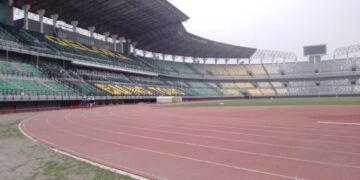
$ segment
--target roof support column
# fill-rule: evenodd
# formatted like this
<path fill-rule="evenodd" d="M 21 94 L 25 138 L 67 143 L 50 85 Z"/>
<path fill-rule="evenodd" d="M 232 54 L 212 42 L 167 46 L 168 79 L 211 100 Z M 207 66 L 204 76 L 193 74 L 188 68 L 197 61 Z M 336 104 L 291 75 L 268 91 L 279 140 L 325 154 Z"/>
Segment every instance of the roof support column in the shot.
<path fill-rule="evenodd" d="M 175 62 L 176 56 L 174 55 L 172 55 L 172 61 Z"/>
<path fill-rule="evenodd" d="M 182 56 L 182 62 L 185 62 L 186 58 L 185 56 Z"/>
<path fill-rule="evenodd" d="M 4 19 L 6 24 L 11 25 L 13 25 L 13 20 L 14 18 L 13 13 L 14 15 L 13 10 L 13 6 L 14 0 L 8 0 L 7 6 L 5 12 L 6 10 L 6 19 Z M 4 3 L 5 5 L 5 2 Z"/>
<path fill-rule="evenodd" d="M 137 47 L 137 42 L 133 42 L 132 44 L 133 48 L 133 54 L 136 55 L 136 50 L 137 52 L 136 45 Z"/>
<path fill-rule="evenodd" d="M 203 58 L 203 64 L 206 64 L 207 62 L 207 58 Z"/>
<path fill-rule="evenodd" d="M 218 64 L 218 58 L 215 58 L 215 64 Z"/>
<path fill-rule="evenodd" d="M 91 45 L 94 46 L 95 45 L 94 38 L 94 34 L 96 27 L 88 27 L 88 29 L 90 33 L 91 41 Z"/>
<path fill-rule="evenodd" d="M 57 26 L 56 28 L 57 24 L 57 21 L 59 17 L 59 15 L 57 14 L 53 14 L 52 16 L 51 14 L 51 18 L 53 21 L 53 28 L 55 34 L 56 32 L 56 30 Z"/>
<path fill-rule="evenodd" d="M 147 53 L 144 49 L 143 51 L 142 49 L 143 57 L 146 57 Z"/>
<path fill-rule="evenodd" d="M 27 5 L 23 5 L 22 8 L 24 12 L 24 23 L 23 28 L 27 30 L 29 29 L 29 11 L 31 7 L 29 4 L 25 4 Z"/>
<path fill-rule="evenodd" d="M 78 32 L 76 30 L 78 25 L 78 21 L 71 21 L 71 24 L 73 27 L 72 31 L 75 33 Z"/>
<path fill-rule="evenodd" d="M 44 9 L 41 9 L 37 11 L 37 12 L 39 16 L 40 29 L 40 33 L 44 33 L 44 23 L 43 22 L 45 11 Z"/>
<path fill-rule="evenodd" d="M 124 37 L 120 37 L 119 40 L 119 46 L 120 44 L 119 51 L 120 53 L 124 54 L 124 42 L 125 38 Z"/>
<path fill-rule="evenodd" d="M 162 54 L 162 60 L 165 60 L 165 54 Z"/>
<path fill-rule="evenodd" d="M 103 34 L 105 38 L 104 41 L 108 43 L 109 41 L 110 32 L 104 32 Z"/>
<path fill-rule="evenodd" d="M 225 60 L 225 64 L 228 65 L 229 61 L 229 59 L 227 57 Z"/>
<path fill-rule="evenodd" d="M 117 49 L 117 44 L 116 43 L 118 35 L 114 34 L 115 35 L 111 35 L 112 40 L 113 44 L 113 51 L 115 51 L 116 53 Z"/>

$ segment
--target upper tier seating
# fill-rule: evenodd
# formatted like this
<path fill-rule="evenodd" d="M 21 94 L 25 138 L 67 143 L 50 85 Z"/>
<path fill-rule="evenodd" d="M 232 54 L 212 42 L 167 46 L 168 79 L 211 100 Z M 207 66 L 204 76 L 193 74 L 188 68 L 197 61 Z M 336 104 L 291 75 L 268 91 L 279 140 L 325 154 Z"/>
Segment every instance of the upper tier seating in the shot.
<path fill-rule="evenodd" d="M 230 73 L 226 70 L 225 66 L 221 65 L 205 65 L 205 69 L 209 72 L 210 72 L 214 75 L 224 76 L 228 76 L 229 74 Z"/>
<path fill-rule="evenodd" d="M 266 75 L 267 74 L 265 70 L 262 65 L 249 65 L 248 68 L 248 70 L 252 72 L 254 76 Z"/>
<path fill-rule="evenodd" d="M 222 87 L 225 89 L 239 89 L 239 87 L 234 83 L 221 83 Z"/>
<path fill-rule="evenodd" d="M 315 69 L 314 64 L 309 62 L 300 62 L 296 63 L 287 63 L 281 64 L 281 69 L 284 70 L 285 74 L 313 74 Z"/>
<path fill-rule="evenodd" d="M 231 65 L 227 65 L 226 68 L 227 73 L 228 71 L 228 75 L 235 76 L 246 76 L 247 74 L 247 70 L 245 66 L 243 65 L 234 65 L 236 66 Z"/>
<path fill-rule="evenodd" d="M 261 82 L 257 83 L 258 87 L 263 88 L 267 88 L 272 87 L 270 83 L 268 82 Z"/>

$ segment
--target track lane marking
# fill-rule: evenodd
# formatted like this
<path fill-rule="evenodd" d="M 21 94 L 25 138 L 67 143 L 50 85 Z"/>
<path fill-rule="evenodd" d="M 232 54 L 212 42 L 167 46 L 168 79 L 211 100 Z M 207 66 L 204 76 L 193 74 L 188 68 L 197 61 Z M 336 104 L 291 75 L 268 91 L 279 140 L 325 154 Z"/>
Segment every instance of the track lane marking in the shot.
<path fill-rule="evenodd" d="M 355 126 L 360 126 L 360 123 L 354 123 L 340 122 L 325 121 L 319 121 L 316 123 L 321 124 L 327 124 L 336 125 L 340 125 Z"/>
<path fill-rule="evenodd" d="M 303 178 L 296 177 L 290 176 L 288 176 L 280 174 L 263 171 L 235 166 L 230 165 L 226 164 L 209 161 L 197 159 L 179 155 L 176 155 L 159 151 L 152 150 L 150 149 L 137 147 L 115 142 L 87 136 L 80 133 L 77 133 L 63 130 L 50 123 L 49 119 L 46 119 L 46 123 L 53 128 L 63 132 L 63 133 L 72 134 L 83 138 L 92 140 L 104 143 L 111 144 L 118 146 L 126 147 L 141 151 L 144 151 L 171 157 L 182 159 L 208 164 L 235 169 L 256 173 L 268 175 L 287 179 L 302 180 L 306 180 Z"/>
<path fill-rule="evenodd" d="M 81 123 L 76 123 L 73 121 L 69 121 L 69 119 L 65 117 L 65 122 L 70 123 L 76 125 L 80 127 L 84 127 L 86 128 L 95 130 L 105 132 L 112 134 L 121 134 L 146 139 L 150 139 L 165 142 L 177 144 L 182 144 L 192 146 L 200 147 L 210 149 L 214 149 L 224 151 L 234 152 L 253 155 L 266 157 L 296 161 L 309 163 L 316 164 L 326 165 L 340 167 L 353 168 L 360 169 L 360 166 L 355 166 L 351 165 L 334 163 L 319 161 L 302 159 L 300 158 L 294 158 L 276 155 L 252 152 L 227 148 L 218 147 L 214 146 L 210 146 L 198 144 L 191 143 L 183 141 L 176 141 L 162 138 L 158 138 L 140 135 L 138 135 L 130 133 L 119 132 L 111 130 L 89 126 L 84 125 Z"/>
<path fill-rule="evenodd" d="M 118 169 L 113 167 L 115 167 L 119 166 L 119 164 L 114 164 L 110 162 L 106 161 L 96 158 L 92 157 L 93 160 L 83 158 L 76 155 L 77 154 L 81 154 L 84 156 L 82 153 L 68 149 L 66 150 L 67 152 L 55 148 L 57 145 L 42 138 L 30 132 L 26 127 L 26 123 L 32 119 L 34 118 L 30 118 L 24 120 L 20 123 L 18 127 L 22 134 L 34 142 L 39 143 L 48 147 L 55 152 L 58 153 L 71 157 L 80 161 L 82 161 L 101 168 L 107 170 L 114 172 L 118 174 L 128 176 L 135 179 L 140 180 L 148 180 L 150 179 L 135 174 Z M 122 168 L 148 176 L 151 178 L 154 178 L 164 180 L 170 180 L 168 179 L 157 176 L 141 171 L 134 169 L 121 165 L 120 166 L 120 168 Z M 111 167 L 103 164 L 107 164 L 113 166 Z"/>
<path fill-rule="evenodd" d="M 172 131 L 161 130 L 150 128 L 145 128 L 132 125 L 116 124 L 109 122 L 99 121 L 90 119 L 86 119 L 95 122 L 99 122 L 111 125 L 115 127 L 123 127 L 148 131 L 158 133 L 164 133 L 180 135 L 196 137 L 209 139 L 225 141 L 234 142 L 242 142 L 252 144 L 264 145 L 278 147 L 282 147 L 296 149 L 300 149 L 314 151 L 325 152 L 334 153 L 347 154 L 356 155 L 360 155 L 360 153 L 342 151 L 332 150 L 327 150 L 315 148 L 311 148 L 294 146 L 284 145 L 280 144 L 266 143 L 256 141 L 244 140 L 235 139 L 229 138 L 222 138 L 211 136 L 199 135 L 188 133 L 184 133 Z M 82 116 L 85 118 L 87 117 Z"/>

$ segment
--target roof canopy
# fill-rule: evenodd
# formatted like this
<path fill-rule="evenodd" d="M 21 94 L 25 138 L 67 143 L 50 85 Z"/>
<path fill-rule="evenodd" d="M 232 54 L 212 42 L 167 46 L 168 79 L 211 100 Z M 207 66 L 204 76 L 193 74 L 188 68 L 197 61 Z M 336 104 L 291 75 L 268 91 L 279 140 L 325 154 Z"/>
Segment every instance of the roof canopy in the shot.
<path fill-rule="evenodd" d="M 182 23 L 190 18 L 166 0 L 48 0 L 44 1 L 34 0 L 17 0 L 13 2 L 15 6 L 21 8 L 22 4 L 31 4 L 31 11 L 35 12 L 40 9 L 46 9 L 46 15 L 59 14 L 59 19 L 68 22 L 75 20 L 79 22 L 79 27 L 84 28 L 95 26 L 98 33 L 108 32 L 113 33 L 137 43 L 136 48 L 154 52 L 173 55 L 196 57 L 213 58 L 248 58 L 254 53 L 256 49 L 229 45 L 205 39 L 194 35 L 187 32 Z"/>

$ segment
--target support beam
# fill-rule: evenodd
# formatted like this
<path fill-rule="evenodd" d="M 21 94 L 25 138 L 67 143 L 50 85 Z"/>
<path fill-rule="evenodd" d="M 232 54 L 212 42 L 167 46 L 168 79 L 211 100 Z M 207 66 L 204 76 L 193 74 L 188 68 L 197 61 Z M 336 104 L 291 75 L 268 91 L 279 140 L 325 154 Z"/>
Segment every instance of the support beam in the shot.
<path fill-rule="evenodd" d="M 147 53 L 144 49 L 143 51 L 142 49 L 143 57 L 146 57 Z"/>
<path fill-rule="evenodd" d="M 8 0 L 8 6 L 11 7 L 13 6 L 14 0 Z"/>
<path fill-rule="evenodd" d="M 136 50 L 137 42 L 133 42 L 132 44 L 133 48 L 133 52 L 132 52 L 135 56 L 136 52 L 137 48 Z"/>
<path fill-rule="evenodd" d="M 174 55 L 172 55 L 172 61 L 175 62 L 176 56 Z"/>
<path fill-rule="evenodd" d="M 95 42 L 94 39 L 95 41 L 94 34 L 96 27 L 88 27 L 88 29 L 90 33 L 91 41 L 91 45 L 94 46 L 95 46 Z"/>
<path fill-rule="evenodd" d="M 71 24 L 73 27 L 73 32 L 76 33 L 77 31 L 76 30 L 78 25 L 78 21 L 74 21 L 76 20 L 72 21 L 71 20 Z"/>
<path fill-rule="evenodd" d="M 29 13 L 31 6 L 28 4 L 22 6 L 22 10 L 24 11 L 24 23 L 23 28 L 27 30 L 29 29 Z"/>
<path fill-rule="evenodd" d="M 39 16 L 40 29 L 40 33 L 44 33 L 44 25 L 43 18 L 44 20 L 45 10 L 43 9 L 38 10 L 37 12 Z"/>
<path fill-rule="evenodd" d="M 90 33 L 90 37 L 93 38 L 94 38 L 94 34 L 96 27 L 88 27 L 88 29 Z"/>
<path fill-rule="evenodd" d="M 104 38 L 105 42 L 107 42 L 108 44 L 109 40 L 110 32 L 104 32 L 103 34 L 105 38 L 105 40 Z"/>
<path fill-rule="evenodd" d="M 182 56 L 182 62 L 185 62 L 186 58 L 185 56 Z"/>
<path fill-rule="evenodd" d="M 208 59 L 207 58 L 203 58 L 203 64 L 206 64 Z"/>
<path fill-rule="evenodd" d="M 14 15 L 12 14 L 14 14 L 13 10 L 14 12 L 13 5 L 14 1 L 12 0 L 8 0 L 8 4 L 7 2 L 6 5 L 8 7 L 4 7 L 7 9 L 3 10 L 6 12 L 4 22 L 9 25 L 13 25 L 14 21 Z M 4 3 L 5 5 L 5 2 Z"/>
<path fill-rule="evenodd" d="M 59 16 L 58 14 L 53 14 L 52 16 L 51 14 L 51 18 L 53 21 L 53 27 L 54 33 L 56 33 L 57 25 L 57 23 Z"/>
<path fill-rule="evenodd" d="M 116 43 L 118 36 L 119 35 L 113 34 L 115 35 L 111 35 L 112 40 L 113 44 L 113 51 L 115 51 L 116 53 L 117 49 L 117 44 Z"/>
<path fill-rule="evenodd" d="M 120 47 L 119 48 L 119 53 L 120 51 L 123 55 L 124 53 L 124 44 L 125 38 L 124 37 L 120 37 L 119 39 L 119 43 Z"/>

